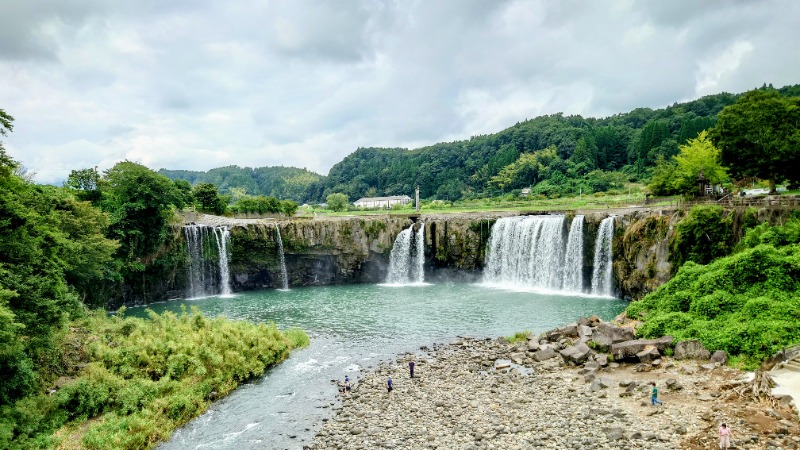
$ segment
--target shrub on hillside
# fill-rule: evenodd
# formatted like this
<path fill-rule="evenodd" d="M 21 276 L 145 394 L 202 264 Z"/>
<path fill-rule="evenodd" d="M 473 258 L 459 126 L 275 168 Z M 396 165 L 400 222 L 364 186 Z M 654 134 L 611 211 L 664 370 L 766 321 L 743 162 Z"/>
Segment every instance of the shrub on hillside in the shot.
<path fill-rule="evenodd" d="M 732 355 L 742 355 L 746 367 L 755 367 L 764 359 L 786 346 L 800 343 L 800 243 L 779 248 L 761 244 L 731 256 L 720 258 L 705 266 L 689 262 L 682 266 L 673 279 L 640 301 L 630 305 L 627 310 L 628 315 L 645 321 L 636 334 L 648 338 L 672 334 L 677 340 L 698 339 L 710 350 L 724 350 Z"/>

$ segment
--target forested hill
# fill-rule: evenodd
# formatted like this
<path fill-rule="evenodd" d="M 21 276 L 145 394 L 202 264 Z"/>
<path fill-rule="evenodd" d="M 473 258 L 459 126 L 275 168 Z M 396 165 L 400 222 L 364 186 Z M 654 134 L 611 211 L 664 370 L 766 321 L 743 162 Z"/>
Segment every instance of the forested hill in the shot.
<path fill-rule="evenodd" d="M 413 150 L 394 148 L 360 148 L 332 167 L 327 178 L 301 169 L 278 167 L 250 169 L 233 166 L 201 172 L 160 170 L 162 174 L 174 179 L 181 178 L 193 183 L 208 182 L 216 184 L 222 193 L 230 193 L 232 188 L 244 188 L 247 194 L 262 194 L 304 202 L 323 201 L 328 194 L 341 192 L 353 200 L 363 196 L 412 195 L 415 185 L 420 187 L 422 197 L 446 200 L 497 195 L 532 186 L 534 194 L 554 196 L 603 191 L 622 187 L 627 181 L 647 181 L 660 158 L 668 159 L 678 153 L 678 146 L 697 136 L 700 131 L 713 127 L 719 112 L 736 101 L 740 94 L 721 93 L 659 109 L 643 108 L 601 119 L 556 114 L 537 117 L 517 124 L 495 134 L 474 136 L 468 140 L 437 144 Z M 776 89 L 784 97 L 800 96 L 800 84 Z M 771 90 L 771 85 L 760 88 Z"/>
<path fill-rule="evenodd" d="M 211 183 L 217 186 L 221 194 L 229 194 L 233 197 L 244 195 L 261 195 L 283 199 L 291 199 L 301 203 L 308 201 L 317 201 L 323 195 L 323 176 L 305 169 L 281 166 L 252 168 L 246 167 L 228 166 L 209 170 L 208 172 L 197 171 L 161 169 L 157 172 L 174 180 L 184 179 L 193 185 L 201 183 Z"/>

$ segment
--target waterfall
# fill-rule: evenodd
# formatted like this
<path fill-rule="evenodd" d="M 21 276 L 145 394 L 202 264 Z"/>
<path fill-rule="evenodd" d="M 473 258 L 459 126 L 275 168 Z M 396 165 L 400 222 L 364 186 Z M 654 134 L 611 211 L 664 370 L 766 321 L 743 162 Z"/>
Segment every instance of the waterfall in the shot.
<path fill-rule="evenodd" d="M 213 227 L 216 240 L 218 253 L 218 262 L 220 277 L 220 295 L 227 296 L 231 295 L 230 278 L 228 259 L 228 244 L 230 240 L 230 232 L 226 226 Z"/>
<path fill-rule="evenodd" d="M 528 216 L 523 217 L 499 218 L 494 225 L 487 246 L 488 250 L 484 276 L 484 283 L 506 287 L 530 289 L 561 290 L 564 276 L 564 216 Z"/>
<path fill-rule="evenodd" d="M 282 290 L 289 290 L 288 279 L 288 275 L 286 267 L 285 260 L 283 245 L 279 227 L 276 223 L 277 246 L 278 247 L 282 278 Z"/>
<path fill-rule="evenodd" d="M 564 267 L 563 290 L 573 292 L 583 292 L 583 234 L 584 216 L 578 214 L 572 221 L 570 228 L 566 246 Z"/>
<path fill-rule="evenodd" d="M 592 277 L 592 294 L 596 295 L 613 296 L 613 291 L 612 266 L 613 262 L 612 253 L 612 241 L 614 229 L 614 217 L 608 217 L 601 222 L 599 228 L 595 246 L 594 261 L 594 269 Z"/>
<path fill-rule="evenodd" d="M 424 224 L 420 223 L 416 234 L 413 232 L 414 224 L 401 232 L 396 238 L 390 254 L 390 261 L 388 273 L 386 279 L 386 284 L 399 284 L 424 283 Z"/>
<path fill-rule="evenodd" d="M 231 295 L 230 279 L 228 263 L 228 252 L 230 237 L 229 229 L 223 226 L 215 227 L 203 225 L 185 225 L 184 230 L 184 236 L 186 241 L 189 260 L 187 271 L 188 284 L 187 289 L 187 296 L 191 298 L 220 294 L 225 295 Z"/>

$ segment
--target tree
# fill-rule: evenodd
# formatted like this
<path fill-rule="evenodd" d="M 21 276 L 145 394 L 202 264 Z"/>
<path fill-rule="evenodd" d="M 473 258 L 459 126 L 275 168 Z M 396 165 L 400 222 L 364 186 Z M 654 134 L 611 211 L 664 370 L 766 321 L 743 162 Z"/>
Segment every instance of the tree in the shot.
<path fill-rule="evenodd" d="M 75 195 L 79 200 L 88 201 L 96 205 L 100 202 L 102 196 L 102 192 L 101 188 L 104 181 L 101 176 L 96 167 L 79 170 L 72 170 L 69 175 L 67 180 L 64 186 L 75 191 Z"/>
<path fill-rule="evenodd" d="M 103 209 L 109 213 L 111 221 L 108 234 L 120 242 L 119 253 L 123 260 L 131 262 L 155 252 L 163 243 L 167 235 L 168 222 L 172 214 L 172 207 L 175 203 L 176 190 L 172 181 L 142 165 L 124 160 L 105 172 L 108 194 L 104 196 Z"/>
<path fill-rule="evenodd" d="M 687 144 L 679 147 L 679 154 L 673 157 L 677 165 L 675 187 L 681 194 L 689 194 L 695 191 L 698 174 L 702 171 L 709 184 L 718 185 L 728 181 L 727 172 L 721 164 L 720 152 L 710 140 L 706 131 L 701 131 L 697 138 L 688 140 Z"/>
<path fill-rule="evenodd" d="M 717 125 L 711 131 L 711 139 L 721 151 L 722 162 L 728 167 L 733 178 L 756 177 L 769 180 L 771 193 L 776 193 L 776 183 L 785 179 L 796 182 L 800 179 L 800 96 L 784 100 L 776 90 L 755 90 L 746 93 L 734 104 L 726 107 L 719 113 Z"/>
<path fill-rule="evenodd" d="M 326 196 L 327 208 L 336 211 L 345 211 L 349 203 L 349 197 L 342 193 L 334 193 Z"/>
<path fill-rule="evenodd" d="M 225 212 L 226 206 L 219 194 L 216 186 L 211 183 L 201 183 L 193 187 L 192 194 L 200 209 L 209 212 L 219 215 L 223 214 Z"/>

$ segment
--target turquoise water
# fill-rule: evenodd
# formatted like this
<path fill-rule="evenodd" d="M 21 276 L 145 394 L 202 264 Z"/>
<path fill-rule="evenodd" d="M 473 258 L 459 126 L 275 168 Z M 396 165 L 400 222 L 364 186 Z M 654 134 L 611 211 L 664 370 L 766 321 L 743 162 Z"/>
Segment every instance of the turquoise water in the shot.
<path fill-rule="evenodd" d="M 207 413 L 177 432 L 170 441 L 159 447 L 166 449 L 204 448 L 222 449 L 277 448 L 301 448 L 309 442 L 324 418 L 331 417 L 336 403 L 336 388 L 331 380 L 342 380 L 346 374 L 357 381 L 361 371 L 375 366 L 399 353 L 418 351 L 418 347 L 447 342 L 455 336 L 490 337 L 507 336 L 526 329 L 538 333 L 594 313 L 607 321 L 623 310 L 627 303 L 616 299 L 506 291 L 473 284 L 430 284 L 414 286 L 350 285 L 292 289 L 287 291 L 264 291 L 243 293 L 230 297 L 216 297 L 168 302 L 149 306 L 156 311 L 180 311 L 181 305 L 196 306 L 209 315 L 220 315 L 257 322 L 274 322 L 282 329 L 294 326 L 304 329 L 312 339 L 309 348 L 294 352 L 288 360 L 269 371 L 262 379 L 246 384 L 224 399 L 214 404 Z M 144 309 L 132 309 L 129 314 L 144 314 Z"/>

